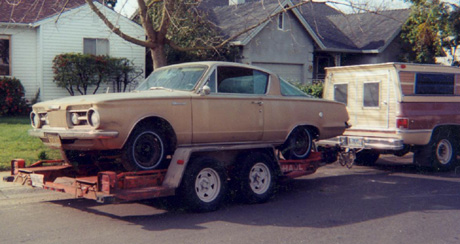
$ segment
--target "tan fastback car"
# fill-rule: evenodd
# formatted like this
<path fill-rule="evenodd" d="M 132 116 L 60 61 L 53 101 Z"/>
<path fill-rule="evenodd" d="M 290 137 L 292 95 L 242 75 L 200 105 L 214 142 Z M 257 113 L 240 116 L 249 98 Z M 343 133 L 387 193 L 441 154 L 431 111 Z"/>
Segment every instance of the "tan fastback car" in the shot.
<path fill-rule="evenodd" d="M 284 157 L 292 159 L 308 158 L 314 139 L 323 139 L 341 135 L 347 126 L 348 116 L 345 106 L 337 102 L 309 97 L 293 86 L 267 70 L 247 65 L 225 62 L 197 62 L 164 67 L 156 70 L 132 92 L 69 97 L 35 104 L 31 116 L 32 129 L 28 134 L 38 137 L 47 145 L 54 148 L 59 148 L 70 161 L 96 160 L 107 156 L 120 158 L 125 170 L 147 170 L 167 167 L 167 156 L 172 155 L 177 147 L 202 145 L 270 143 L 282 150 Z"/>

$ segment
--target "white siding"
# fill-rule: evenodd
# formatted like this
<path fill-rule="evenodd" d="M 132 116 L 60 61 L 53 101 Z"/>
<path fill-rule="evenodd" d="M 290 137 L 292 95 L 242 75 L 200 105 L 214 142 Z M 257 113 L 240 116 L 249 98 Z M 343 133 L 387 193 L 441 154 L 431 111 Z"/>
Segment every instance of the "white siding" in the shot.
<path fill-rule="evenodd" d="M 10 25 L 11 26 L 0 26 L 0 35 L 7 35 L 11 37 L 11 72 L 11 76 L 20 80 L 26 91 L 26 99 L 30 100 L 33 99 L 39 87 L 39 83 L 36 74 L 37 70 L 36 59 L 37 55 L 36 48 L 36 29 L 29 27 L 22 27 Z"/>
<path fill-rule="evenodd" d="M 142 69 L 145 67 L 145 48 L 130 43 L 123 40 L 118 36 L 110 31 L 105 25 L 92 11 L 87 5 L 82 7 L 61 15 L 56 23 L 56 17 L 46 21 L 39 26 L 41 43 L 39 48 L 43 54 L 38 62 L 43 64 L 43 68 L 42 79 L 41 100 L 48 100 L 70 95 L 65 89 L 57 87 L 53 81 L 52 61 L 56 55 L 69 52 L 79 53 L 83 53 L 83 38 L 105 38 L 109 40 L 110 48 L 109 52 L 112 57 L 125 57 L 133 61 L 135 65 Z M 142 39 L 144 33 L 142 28 L 136 24 L 108 9 L 104 9 L 105 14 L 109 15 L 110 18 L 119 24 L 121 30 L 132 36 Z M 100 88 L 98 92 L 104 92 L 105 88 Z M 92 92 L 92 89 L 87 92 Z"/>

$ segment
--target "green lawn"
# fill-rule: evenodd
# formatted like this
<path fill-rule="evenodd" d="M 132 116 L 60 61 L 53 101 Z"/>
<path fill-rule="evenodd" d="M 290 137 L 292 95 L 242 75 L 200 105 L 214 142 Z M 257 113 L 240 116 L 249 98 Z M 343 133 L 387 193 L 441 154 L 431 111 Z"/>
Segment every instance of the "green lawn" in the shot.
<path fill-rule="evenodd" d="M 48 159 L 60 159 L 60 154 L 59 150 L 54 150 L 44 146 L 40 139 L 28 135 L 27 131 L 32 128 L 28 117 L 4 117 L 0 116 L 0 167 L 0 171 L 10 169 L 10 163 L 12 159 L 22 158 L 26 160 L 26 164 L 28 165 L 35 162 L 39 159 L 39 155 L 45 153 Z"/>

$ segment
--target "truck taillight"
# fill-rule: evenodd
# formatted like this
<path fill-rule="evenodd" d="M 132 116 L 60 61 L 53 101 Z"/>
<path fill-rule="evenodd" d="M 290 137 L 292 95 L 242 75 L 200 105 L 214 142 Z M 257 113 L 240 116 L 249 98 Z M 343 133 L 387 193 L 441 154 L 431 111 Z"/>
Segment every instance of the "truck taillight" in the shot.
<path fill-rule="evenodd" d="M 398 118 L 396 121 L 396 127 L 399 129 L 408 129 L 409 127 L 409 120 L 406 118 Z"/>

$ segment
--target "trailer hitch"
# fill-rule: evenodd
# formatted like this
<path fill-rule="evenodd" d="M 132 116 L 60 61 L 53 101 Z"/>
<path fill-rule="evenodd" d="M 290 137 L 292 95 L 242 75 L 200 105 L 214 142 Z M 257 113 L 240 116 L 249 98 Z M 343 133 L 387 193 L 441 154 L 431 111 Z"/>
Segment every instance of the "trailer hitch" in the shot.
<path fill-rule="evenodd" d="M 338 160 L 339 164 L 350 169 L 353 165 L 356 158 L 357 149 L 345 148 L 338 152 Z"/>

